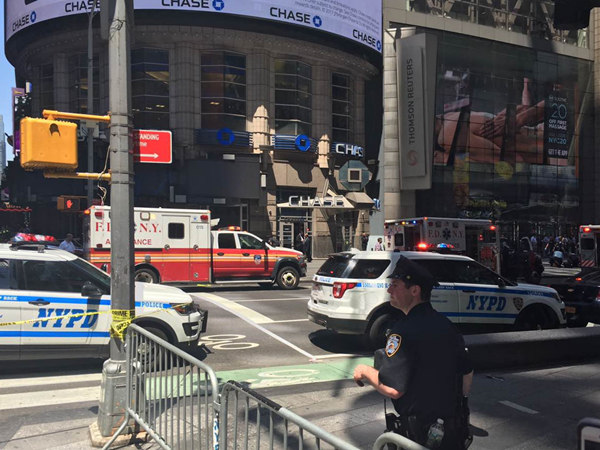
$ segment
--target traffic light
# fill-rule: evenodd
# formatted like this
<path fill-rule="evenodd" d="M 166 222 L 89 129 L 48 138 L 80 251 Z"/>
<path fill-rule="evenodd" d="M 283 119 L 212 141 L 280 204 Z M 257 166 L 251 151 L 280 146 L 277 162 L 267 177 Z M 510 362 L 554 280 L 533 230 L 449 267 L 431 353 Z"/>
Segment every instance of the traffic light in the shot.
<path fill-rule="evenodd" d="M 78 167 L 77 144 L 77 125 L 71 122 L 32 118 L 28 117 L 21 120 L 21 153 L 20 164 L 25 169 L 53 169 L 74 170 Z"/>
<path fill-rule="evenodd" d="M 82 197 L 78 196 L 68 196 L 64 195 L 58 197 L 57 202 L 57 209 L 62 211 L 69 212 L 78 212 L 82 210 L 81 203 Z"/>
<path fill-rule="evenodd" d="M 25 92 L 25 89 L 19 88 L 12 88 L 13 110 L 13 137 L 12 142 L 13 150 L 13 154 L 17 155 L 21 148 L 20 141 L 20 121 L 24 118 L 31 115 L 31 96 Z"/>
<path fill-rule="evenodd" d="M 563 30 L 575 30 L 588 27 L 589 25 L 590 12 L 593 7 L 600 6 L 600 0 L 555 0 L 554 17 L 554 27 Z"/>

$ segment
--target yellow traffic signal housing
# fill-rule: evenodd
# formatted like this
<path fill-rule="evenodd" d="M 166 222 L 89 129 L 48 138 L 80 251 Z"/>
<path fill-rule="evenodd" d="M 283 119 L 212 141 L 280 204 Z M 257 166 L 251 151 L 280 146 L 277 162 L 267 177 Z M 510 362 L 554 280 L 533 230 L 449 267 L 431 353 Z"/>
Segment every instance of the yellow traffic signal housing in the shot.
<path fill-rule="evenodd" d="M 77 125 L 71 122 L 32 118 L 21 119 L 21 143 L 20 164 L 25 169 L 55 169 L 74 170 L 78 167 L 77 144 Z"/>

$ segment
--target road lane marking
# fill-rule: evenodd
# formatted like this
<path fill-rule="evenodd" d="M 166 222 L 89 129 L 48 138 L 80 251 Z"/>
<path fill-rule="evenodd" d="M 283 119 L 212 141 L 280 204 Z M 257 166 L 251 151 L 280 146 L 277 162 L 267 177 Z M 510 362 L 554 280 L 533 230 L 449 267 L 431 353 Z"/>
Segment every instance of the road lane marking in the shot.
<path fill-rule="evenodd" d="M 300 322 L 306 322 L 309 320 L 307 319 L 290 319 L 286 320 L 274 320 L 270 323 L 283 323 Z"/>
<path fill-rule="evenodd" d="M 0 397 L 0 411 L 9 410 L 32 407 L 59 405 L 82 402 L 99 402 L 101 389 L 99 385 L 94 387 L 76 388 L 68 388 L 64 389 L 40 392 L 24 392 L 12 394 L 5 394 Z"/>
<path fill-rule="evenodd" d="M 315 360 L 329 359 L 336 358 L 352 358 L 357 356 L 354 354 L 330 354 L 328 355 L 321 355 L 315 356 Z M 372 365 L 372 361 L 371 360 L 371 364 L 368 365 Z"/>
<path fill-rule="evenodd" d="M 202 297 L 212 300 L 212 303 L 217 304 L 241 317 L 245 318 L 256 324 L 271 323 L 272 319 L 269 318 L 249 308 L 248 308 L 226 298 L 209 293 L 203 293 Z"/>
<path fill-rule="evenodd" d="M 6 379 L 0 379 L 0 388 L 21 388 L 35 386 L 40 386 L 67 383 L 73 383 L 89 381 L 100 382 L 102 378 L 102 373 L 92 373 L 90 374 L 65 375 L 55 376 L 47 376 L 26 378 Z"/>
<path fill-rule="evenodd" d="M 212 294 L 203 293 L 203 294 L 194 296 L 205 300 L 237 316 L 246 322 L 282 343 L 283 344 L 293 349 L 312 360 L 314 360 L 315 356 L 311 354 L 263 327 L 253 320 L 254 314 L 245 315 L 241 312 L 249 312 L 247 311 L 255 312 L 247 308 L 236 304 L 236 303 L 222 297 Z M 259 316 L 266 318 L 265 316 L 258 313 L 255 313 Z M 240 308 L 231 308 L 231 305 L 234 305 Z M 270 322 L 265 322 L 270 324 L 273 320 L 267 318 Z"/>
<path fill-rule="evenodd" d="M 240 300 L 235 299 L 235 302 L 240 302 L 244 303 L 249 302 L 259 302 L 280 301 L 299 301 L 297 300 L 307 301 L 311 298 L 307 297 L 303 297 L 301 298 L 278 298 L 256 299 L 238 299 Z"/>
<path fill-rule="evenodd" d="M 517 410 L 530 414 L 538 414 L 538 411 L 533 410 L 521 405 L 514 403 L 510 401 L 499 401 L 499 403 Z"/>

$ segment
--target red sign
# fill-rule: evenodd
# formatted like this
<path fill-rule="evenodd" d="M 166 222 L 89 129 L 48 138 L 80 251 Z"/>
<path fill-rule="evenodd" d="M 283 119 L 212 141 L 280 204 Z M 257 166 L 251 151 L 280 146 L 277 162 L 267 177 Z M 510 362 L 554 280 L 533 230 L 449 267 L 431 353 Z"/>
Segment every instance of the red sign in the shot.
<path fill-rule="evenodd" d="M 172 132 L 163 130 L 133 130 L 134 154 L 134 162 L 169 164 L 172 162 Z"/>

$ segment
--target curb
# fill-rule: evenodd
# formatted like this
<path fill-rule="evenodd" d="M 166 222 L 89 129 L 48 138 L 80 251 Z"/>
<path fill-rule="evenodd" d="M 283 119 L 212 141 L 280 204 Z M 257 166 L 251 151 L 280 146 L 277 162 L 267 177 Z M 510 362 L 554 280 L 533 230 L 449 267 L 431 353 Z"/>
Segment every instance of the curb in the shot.
<path fill-rule="evenodd" d="M 566 360 L 580 360 L 586 358 L 600 358 L 600 327 L 590 327 L 588 328 L 568 328 L 552 330 L 495 333 L 464 336 L 475 370 L 498 368 L 507 368 L 556 363 L 562 363 Z"/>
<path fill-rule="evenodd" d="M 110 448 L 122 447 L 128 445 L 138 442 L 147 442 L 149 439 L 147 432 L 143 431 L 143 432 L 131 434 L 120 434 L 112 444 Z M 112 436 L 105 437 L 100 433 L 97 422 L 94 422 L 89 426 L 90 440 L 92 447 L 102 448 L 112 437 Z"/>

